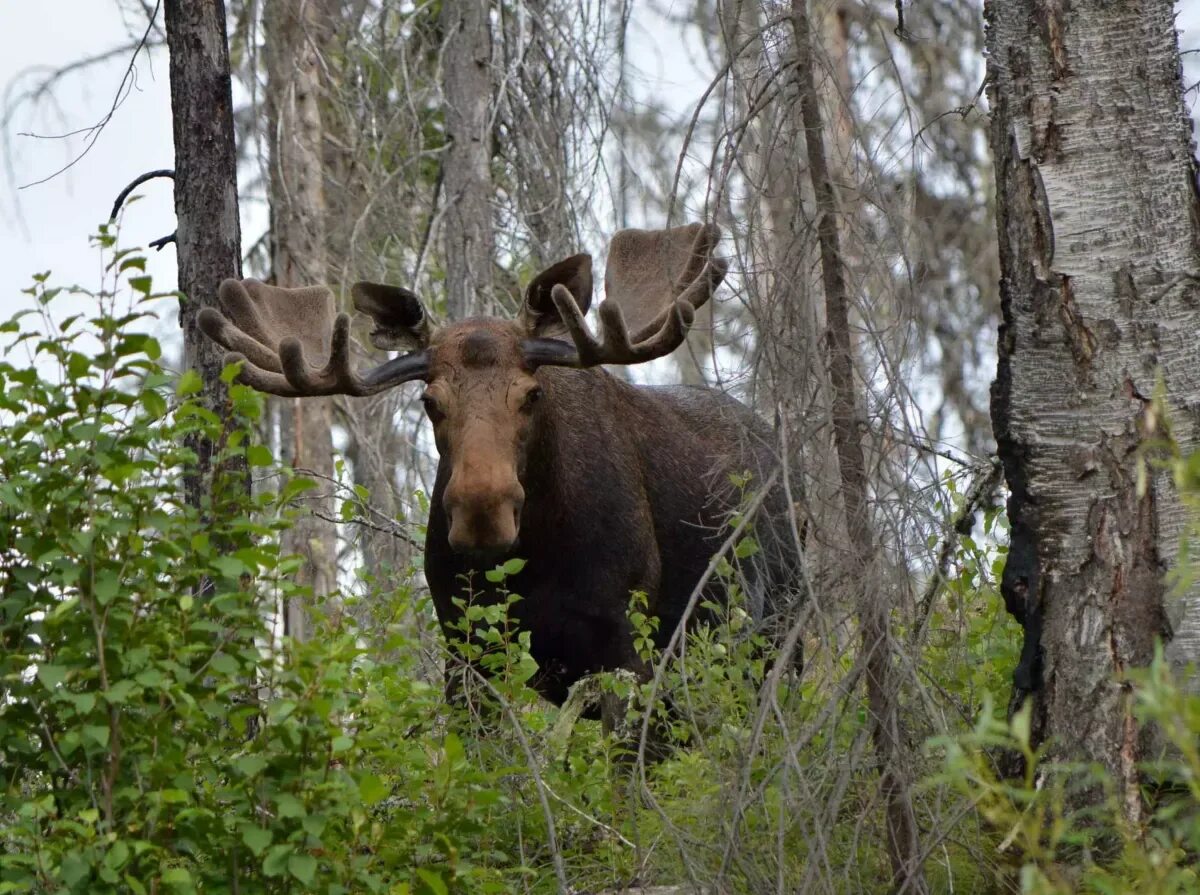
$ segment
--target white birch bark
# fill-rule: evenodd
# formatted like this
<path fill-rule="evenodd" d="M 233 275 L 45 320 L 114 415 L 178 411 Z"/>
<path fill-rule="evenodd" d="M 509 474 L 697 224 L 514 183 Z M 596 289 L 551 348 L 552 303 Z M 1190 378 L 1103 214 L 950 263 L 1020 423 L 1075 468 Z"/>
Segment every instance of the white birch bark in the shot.
<path fill-rule="evenodd" d="M 1181 89 L 1178 48 L 1171 0 L 1137 3 L 1077 3 L 1011 0 L 987 5 L 992 148 L 996 161 L 1003 314 L 998 375 L 993 388 L 993 422 L 1010 489 L 1011 550 L 1003 586 L 1006 602 L 1026 627 L 1027 648 L 1016 680 L 1016 699 L 1033 691 L 1038 732 L 1057 743 L 1057 754 L 1102 763 L 1116 778 L 1130 820 L 1142 815 L 1136 764 L 1153 744 L 1134 722 L 1129 691 L 1118 682 L 1123 671 L 1149 663 L 1156 637 L 1174 634 L 1167 651 L 1177 664 L 1200 655 L 1200 589 L 1194 586 L 1176 599 L 1167 594 L 1164 577 L 1176 555 L 1186 512 L 1164 475 L 1154 475 L 1144 493 L 1137 488 L 1137 467 L 1144 448 L 1156 436 L 1147 413 L 1160 375 L 1182 451 L 1199 448 L 1200 358 L 1200 207 Z"/>

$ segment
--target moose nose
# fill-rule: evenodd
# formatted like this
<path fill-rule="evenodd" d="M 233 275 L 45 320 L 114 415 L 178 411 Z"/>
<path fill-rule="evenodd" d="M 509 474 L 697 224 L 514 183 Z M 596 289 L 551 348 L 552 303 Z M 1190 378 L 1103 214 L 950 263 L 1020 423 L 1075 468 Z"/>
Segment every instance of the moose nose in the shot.
<path fill-rule="evenodd" d="M 449 521 L 449 544 L 455 552 L 481 559 L 495 559 L 511 549 L 516 543 L 524 500 L 524 491 L 516 481 L 502 488 L 484 490 L 460 486 L 452 480 L 448 485 L 442 502 Z"/>

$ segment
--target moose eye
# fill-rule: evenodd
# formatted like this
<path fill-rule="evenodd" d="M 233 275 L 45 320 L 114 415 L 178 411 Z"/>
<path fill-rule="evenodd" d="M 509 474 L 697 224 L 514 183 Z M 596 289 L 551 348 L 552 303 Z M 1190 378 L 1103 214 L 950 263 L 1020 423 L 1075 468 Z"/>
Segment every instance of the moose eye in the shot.
<path fill-rule="evenodd" d="M 426 414 L 432 423 L 437 423 L 445 416 L 435 398 L 428 394 L 423 394 L 420 399 Z"/>
<path fill-rule="evenodd" d="M 542 397 L 543 393 L 541 387 L 535 387 L 528 392 L 527 391 L 524 401 L 524 409 L 527 410 L 531 409 Z"/>

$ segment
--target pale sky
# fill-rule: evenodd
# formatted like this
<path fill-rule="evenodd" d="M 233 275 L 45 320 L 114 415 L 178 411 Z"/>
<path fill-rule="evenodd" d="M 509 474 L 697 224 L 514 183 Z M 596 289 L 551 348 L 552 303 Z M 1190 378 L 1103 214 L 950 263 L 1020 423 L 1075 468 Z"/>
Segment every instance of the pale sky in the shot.
<path fill-rule="evenodd" d="M 26 104 L 11 121 L 3 146 L 4 180 L 0 195 L 0 308 L 6 315 L 29 301 L 20 293 L 35 272 L 51 270 L 54 283 L 93 286 L 98 283 L 98 255 L 89 247 L 88 238 L 107 217 L 113 201 L 124 185 L 144 171 L 174 166 L 165 51 L 138 59 L 134 87 L 95 141 L 92 150 L 67 171 L 44 184 L 16 188 L 55 173 L 86 146 L 85 135 L 68 141 L 31 138 L 16 132 L 61 133 L 89 126 L 100 120 L 112 105 L 130 54 L 91 67 L 76 76 L 65 78 L 56 92 L 57 112 L 47 103 L 37 110 Z M 132 42 L 115 4 L 101 0 L 55 0 L 36 4 L 8 0 L 0 14 L 0 80 L 10 97 L 37 83 L 35 68 L 47 70 Z M 142 244 L 175 230 L 170 180 L 158 180 L 138 191 L 145 197 L 131 208 L 124 227 L 128 242 Z M 175 287 L 175 256 L 172 246 L 152 255 L 149 269 L 158 285 L 168 290 Z"/>

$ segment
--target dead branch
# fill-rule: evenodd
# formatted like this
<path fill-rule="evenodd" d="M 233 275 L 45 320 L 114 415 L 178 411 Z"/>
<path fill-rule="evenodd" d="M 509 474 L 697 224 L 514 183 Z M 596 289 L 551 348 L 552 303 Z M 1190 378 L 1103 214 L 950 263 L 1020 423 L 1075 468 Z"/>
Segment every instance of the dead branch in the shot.
<path fill-rule="evenodd" d="M 825 154 L 822 114 L 815 81 L 807 0 L 792 0 L 792 25 L 795 43 L 797 84 L 811 179 L 818 214 L 817 227 L 825 301 L 832 418 L 847 528 L 852 549 L 861 568 L 868 569 L 877 561 L 867 502 L 868 485 L 865 458 L 859 431 L 853 355 L 849 321 L 849 296 L 838 227 L 839 213 L 837 197 Z M 887 804 L 887 848 L 892 865 L 893 885 L 920 894 L 928 891 L 920 862 L 921 848 L 905 770 L 899 756 L 903 741 L 896 697 L 898 690 L 891 661 L 887 606 L 879 599 L 871 599 L 864 586 L 859 593 L 859 620 L 866 665 L 866 684 L 873 740 L 881 762 L 881 789 Z"/>

